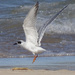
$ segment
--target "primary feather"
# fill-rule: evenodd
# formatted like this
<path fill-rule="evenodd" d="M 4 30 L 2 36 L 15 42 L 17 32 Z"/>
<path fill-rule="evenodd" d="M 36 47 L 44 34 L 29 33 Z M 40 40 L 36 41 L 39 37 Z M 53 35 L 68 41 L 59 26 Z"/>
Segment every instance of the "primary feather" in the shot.
<path fill-rule="evenodd" d="M 39 45 L 41 45 L 41 41 L 43 37 L 46 30 L 46 29 L 51 22 L 64 10 L 68 5 L 67 5 L 64 7 L 57 13 L 51 18 L 47 21 L 45 23 L 38 31 L 38 38 L 39 36 L 38 41 Z"/>

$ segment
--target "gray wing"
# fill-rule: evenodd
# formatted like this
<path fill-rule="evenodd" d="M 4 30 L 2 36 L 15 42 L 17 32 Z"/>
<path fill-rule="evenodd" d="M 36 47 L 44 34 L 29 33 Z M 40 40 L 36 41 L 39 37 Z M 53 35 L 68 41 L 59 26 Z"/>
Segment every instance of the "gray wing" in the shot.
<path fill-rule="evenodd" d="M 46 22 L 38 31 L 38 38 L 39 36 L 38 41 L 39 45 L 41 45 L 41 43 L 40 43 L 42 39 L 46 29 L 49 24 L 61 13 L 68 5 L 67 5 L 64 7 L 57 13 L 50 19 L 47 21 Z"/>
<path fill-rule="evenodd" d="M 39 3 L 37 2 L 32 8 L 29 12 L 25 19 L 23 24 L 23 28 L 25 33 L 26 38 L 26 42 L 30 42 L 36 45 L 39 43 L 37 43 L 38 35 L 37 30 L 35 25 L 36 21 L 36 17 L 38 9 L 38 7 Z"/>

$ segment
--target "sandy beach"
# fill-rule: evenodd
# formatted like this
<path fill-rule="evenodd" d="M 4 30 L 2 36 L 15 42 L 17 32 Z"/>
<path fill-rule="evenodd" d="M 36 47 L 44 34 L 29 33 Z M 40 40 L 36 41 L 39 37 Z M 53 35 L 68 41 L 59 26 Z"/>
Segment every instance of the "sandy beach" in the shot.
<path fill-rule="evenodd" d="M 58 70 L 54 71 L 50 70 L 14 70 L 14 71 L 10 69 L 0 69 L 0 75 L 75 75 L 75 71 L 63 70 Z"/>

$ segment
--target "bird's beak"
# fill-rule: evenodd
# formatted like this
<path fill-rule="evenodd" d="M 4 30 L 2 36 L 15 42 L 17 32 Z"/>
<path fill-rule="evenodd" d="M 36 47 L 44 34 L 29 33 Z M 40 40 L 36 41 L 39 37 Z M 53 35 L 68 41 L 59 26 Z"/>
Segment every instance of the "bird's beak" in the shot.
<path fill-rule="evenodd" d="M 17 45 L 17 43 L 12 44 L 15 45 Z"/>

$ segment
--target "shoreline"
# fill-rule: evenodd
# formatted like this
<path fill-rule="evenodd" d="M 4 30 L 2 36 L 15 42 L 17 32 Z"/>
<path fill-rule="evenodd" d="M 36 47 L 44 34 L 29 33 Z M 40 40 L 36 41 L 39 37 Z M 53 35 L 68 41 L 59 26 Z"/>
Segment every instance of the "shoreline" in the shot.
<path fill-rule="evenodd" d="M 63 70 L 65 69 L 61 70 L 55 70 L 57 71 L 49 70 L 17 70 L 13 71 L 10 69 L 0 69 L 0 75 L 26 75 L 24 74 L 29 75 L 40 75 L 38 74 L 43 75 L 75 75 L 75 71 Z"/>
<path fill-rule="evenodd" d="M 0 62 L 1 60 L 0 65 L 0 69 L 8 69 L 16 67 L 25 67 L 30 69 L 39 70 L 41 69 L 46 70 L 59 70 L 63 69 L 75 71 L 75 56 L 63 56 L 59 57 L 38 57 L 36 61 L 35 61 L 33 65 L 32 62 L 33 58 L 0 58 Z"/>

